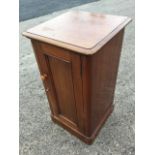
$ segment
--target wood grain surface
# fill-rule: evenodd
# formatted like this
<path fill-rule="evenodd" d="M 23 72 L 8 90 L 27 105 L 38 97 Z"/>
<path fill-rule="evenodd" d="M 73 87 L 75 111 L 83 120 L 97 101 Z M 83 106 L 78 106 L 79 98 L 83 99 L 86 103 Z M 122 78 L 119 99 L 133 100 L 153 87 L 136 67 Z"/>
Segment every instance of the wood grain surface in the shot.
<path fill-rule="evenodd" d="M 54 19 L 29 30 L 25 35 L 30 37 L 31 39 L 41 76 L 48 99 L 51 110 L 51 116 L 53 120 L 88 144 L 91 144 L 99 132 L 99 131 L 111 113 L 114 107 L 113 102 L 118 69 L 121 50 L 124 32 L 124 28 L 125 24 L 121 25 L 125 21 L 126 25 L 130 20 L 126 17 L 122 17 L 82 12 L 70 12 Z M 66 42 L 68 47 L 71 43 L 75 47 L 79 46 L 82 49 L 87 49 L 89 53 L 79 52 L 73 52 L 73 49 L 68 50 L 61 45 L 57 46 L 53 43 L 48 43 L 42 38 L 41 40 L 35 39 L 29 35 L 31 33 L 36 36 L 41 34 L 48 37 L 52 42 L 53 38 Z M 92 47 L 96 52 L 94 53 L 91 52 Z M 104 40 L 104 44 L 100 41 L 100 40 Z"/>
<path fill-rule="evenodd" d="M 130 18 L 121 16 L 108 15 L 96 13 L 83 12 L 79 11 L 70 11 L 46 22 L 32 28 L 23 33 L 25 36 L 45 42 L 52 44 L 72 50 L 76 52 L 82 53 L 85 54 L 92 54 L 96 52 L 100 48 L 110 39 L 123 27 L 130 21 Z"/>

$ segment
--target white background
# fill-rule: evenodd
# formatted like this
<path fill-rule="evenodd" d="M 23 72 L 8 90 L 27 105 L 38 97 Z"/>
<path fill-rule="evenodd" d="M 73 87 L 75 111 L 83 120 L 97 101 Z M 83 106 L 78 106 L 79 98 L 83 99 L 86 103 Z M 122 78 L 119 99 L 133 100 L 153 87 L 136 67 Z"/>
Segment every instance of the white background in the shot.
<path fill-rule="evenodd" d="M 140 1 L 142 0 L 136 0 L 136 65 L 136 124 L 136 155 L 155 155 L 155 4 L 155 0 Z M 0 4 L 0 144 L 0 155 L 15 155 L 19 154 L 19 89 L 19 26 L 19 15 L 18 0 L 11 1 L 1 1 Z"/>
<path fill-rule="evenodd" d="M 136 68 L 136 120 L 136 146 L 136 155 L 155 155 L 155 2 L 154 0 L 150 0 L 144 1 L 137 0 L 136 3 L 136 52 L 136 61 L 135 59 L 136 64 L 135 68 Z"/>

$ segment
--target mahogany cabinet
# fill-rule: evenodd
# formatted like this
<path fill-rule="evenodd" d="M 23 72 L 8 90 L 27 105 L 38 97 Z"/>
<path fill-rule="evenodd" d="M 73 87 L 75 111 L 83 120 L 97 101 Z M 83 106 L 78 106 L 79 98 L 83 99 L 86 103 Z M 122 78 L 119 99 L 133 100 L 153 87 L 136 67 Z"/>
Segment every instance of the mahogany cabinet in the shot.
<path fill-rule="evenodd" d="M 23 35 L 31 39 L 32 44 L 40 72 L 40 75 L 43 82 L 48 99 L 51 110 L 51 114 L 52 120 L 63 127 L 86 143 L 91 144 L 95 138 L 103 124 L 111 113 L 114 107 L 113 104 L 114 93 L 118 69 L 119 62 L 122 43 L 124 31 L 124 27 L 129 23 L 131 19 L 127 17 L 108 15 L 76 11 L 68 12 L 24 32 Z"/>

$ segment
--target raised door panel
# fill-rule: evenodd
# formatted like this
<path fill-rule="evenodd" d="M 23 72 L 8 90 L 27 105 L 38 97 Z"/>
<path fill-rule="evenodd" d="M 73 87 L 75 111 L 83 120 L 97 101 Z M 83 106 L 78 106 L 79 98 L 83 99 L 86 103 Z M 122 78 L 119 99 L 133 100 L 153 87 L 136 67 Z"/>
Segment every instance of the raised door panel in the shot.
<path fill-rule="evenodd" d="M 53 79 L 56 93 L 57 97 L 57 104 L 59 111 L 59 115 L 61 115 L 65 118 L 74 123 L 77 124 L 77 119 L 76 106 L 74 93 L 73 84 L 71 68 L 71 62 L 67 61 L 65 61 L 61 59 L 54 57 L 49 57 L 48 55 L 48 59 L 50 66 L 51 72 L 53 76 Z"/>

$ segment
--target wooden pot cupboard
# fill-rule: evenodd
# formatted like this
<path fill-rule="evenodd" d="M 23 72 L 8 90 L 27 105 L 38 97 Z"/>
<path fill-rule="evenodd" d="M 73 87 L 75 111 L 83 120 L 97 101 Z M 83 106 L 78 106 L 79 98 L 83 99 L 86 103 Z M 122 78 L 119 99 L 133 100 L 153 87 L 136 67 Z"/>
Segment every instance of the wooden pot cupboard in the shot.
<path fill-rule="evenodd" d="M 48 99 L 51 111 L 51 117 L 54 122 L 60 125 L 71 133 L 79 138 L 87 144 L 91 144 L 101 128 L 113 110 L 113 100 L 119 62 L 122 43 L 124 31 L 124 27 L 132 20 L 126 17 L 85 12 L 77 11 L 70 11 L 46 22 L 30 29 L 23 33 L 23 35 L 31 39 L 32 44 L 36 58 L 39 67 L 40 73 Z"/>

